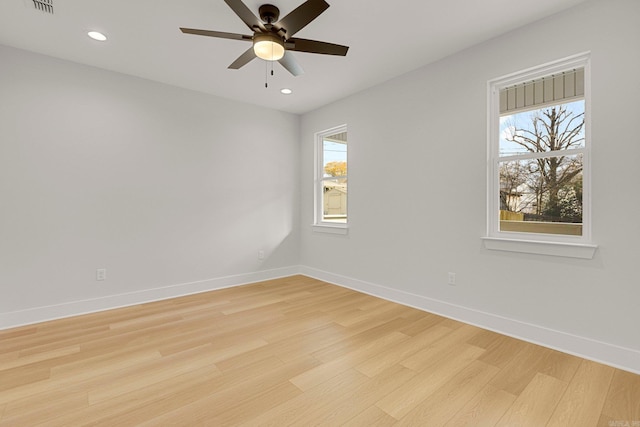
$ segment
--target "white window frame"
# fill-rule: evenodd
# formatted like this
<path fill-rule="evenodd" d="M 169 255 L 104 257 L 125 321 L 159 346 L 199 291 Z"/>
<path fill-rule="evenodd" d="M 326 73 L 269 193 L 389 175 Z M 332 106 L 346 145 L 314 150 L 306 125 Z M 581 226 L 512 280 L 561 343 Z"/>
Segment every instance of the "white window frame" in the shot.
<path fill-rule="evenodd" d="M 483 239 L 486 249 L 591 259 L 597 247 L 591 240 L 591 131 L 590 120 L 591 116 L 590 93 L 590 53 L 587 52 L 494 79 L 488 82 L 488 111 L 487 206 L 487 234 Z M 585 147 L 578 149 L 571 149 L 572 153 L 583 155 L 583 203 L 582 236 L 574 236 L 537 233 L 525 233 L 500 231 L 499 216 L 500 203 L 499 192 L 499 162 L 505 160 L 499 153 L 500 89 L 570 70 L 584 67 L 585 135 Z"/>
<path fill-rule="evenodd" d="M 315 145 L 314 190 L 314 216 L 313 231 L 320 232 L 344 235 L 348 233 L 349 213 L 349 196 L 347 191 L 347 219 L 345 223 L 323 221 L 323 192 L 324 170 L 324 152 L 323 141 L 325 137 L 339 133 L 347 132 L 347 125 L 345 124 L 315 133 Z M 347 140 L 347 163 L 349 158 L 349 143 Z M 347 177 L 349 172 L 347 168 Z"/>

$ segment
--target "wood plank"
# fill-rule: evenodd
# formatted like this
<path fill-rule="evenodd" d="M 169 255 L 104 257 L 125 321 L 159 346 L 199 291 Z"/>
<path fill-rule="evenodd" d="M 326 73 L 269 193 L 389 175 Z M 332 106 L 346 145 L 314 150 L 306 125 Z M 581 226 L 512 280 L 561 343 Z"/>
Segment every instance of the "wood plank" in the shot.
<path fill-rule="evenodd" d="M 408 340 L 409 337 L 399 332 L 394 332 L 382 336 L 363 345 L 357 349 L 342 356 L 320 365 L 289 380 L 303 391 L 307 390 L 346 370 L 352 369 L 355 364 L 371 359 L 389 347 L 393 347 L 403 342 Z"/>
<path fill-rule="evenodd" d="M 516 339 L 487 331 L 488 335 L 494 339 L 485 347 L 476 343 L 476 340 L 469 343 L 480 346 L 486 349 L 485 353 L 481 356 L 480 360 L 503 369 L 509 362 L 512 362 L 515 356 L 522 347 L 522 342 Z"/>
<path fill-rule="evenodd" d="M 318 414 L 325 413 L 329 408 L 338 404 L 349 398 L 357 388 L 367 383 L 369 379 L 362 374 L 352 369 L 341 373 L 318 385 L 294 398 L 263 413 L 257 414 L 246 422 L 239 425 L 262 426 L 313 425 L 317 419 Z"/>
<path fill-rule="evenodd" d="M 6 343 L 13 339 L 20 338 L 36 334 L 38 330 L 36 326 L 25 326 L 21 327 L 17 327 L 12 329 L 0 330 L 0 342 Z M 0 348 L 0 353 L 3 353 L 3 348 Z"/>
<path fill-rule="evenodd" d="M 396 420 L 378 407 L 374 406 L 367 407 L 367 409 L 351 419 L 343 423 L 341 427 L 360 427 L 364 426 L 371 427 L 384 427 L 392 425 Z"/>
<path fill-rule="evenodd" d="M 486 386 L 490 379 L 498 373 L 499 369 L 480 361 L 476 360 L 466 367 L 435 391 L 427 398 L 406 415 L 395 426 L 416 426 L 428 420 L 429 426 L 441 426 L 451 419 L 453 414 L 458 412 L 476 395 Z"/>
<path fill-rule="evenodd" d="M 376 317 L 370 322 L 365 322 L 361 325 L 356 327 L 356 329 L 348 329 L 346 334 L 340 340 L 336 340 L 333 344 L 324 347 L 313 352 L 312 355 L 321 361 L 326 362 L 342 356 L 356 350 L 361 346 L 373 339 L 375 339 L 381 335 L 390 333 L 407 324 L 406 320 L 398 317 L 392 318 L 382 318 Z"/>
<path fill-rule="evenodd" d="M 212 346 L 204 346 L 200 348 L 187 350 L 187 351 L 159 359 L 141 366 L 136 366 L 118 371 L 102 377 L 100 381 L 93 382 L 88 393 L 89 404 L 91 405 L 104 400 L 108 400 L 131 391 L 141 389 L 176 376 L 202 368 L 207 369 L 213 375 L 222 375 L 215 365 L 215 359 L 218 353 Z"/>
<path fill-rule="evenodd" d="M 429 345 L 453 331 L 449 328 L 435 325 L 412 337 L 412 339 L 399 343 L 381 353 L 376 357 L 369 358 L 356 366 L 357 370 L 370 377 L 377 375 L 383 371 L 424 349 Z"/>
<path fill-rule="evenodd" d="M 403 365 L 415 371 L 422 371 L 429 368 L 439 360 L 450 357 L 461 344 L 470 346 L 469 344 L 465 344 L 470 338 L 480 331 L 480 329 L 470 325 L 465 325 L 454 330 L 450 333 L 437 340 L 431 345 L 421 350 L 402 361 Z M 480 350 L 479 354 L 483 354 L 485 350 L 479 347 L 472 346 Z"/>
<path fill-rule="evenodd" d="M 498 427 L 510 427 L 514 426 L 525 427 L 538 427 L 546 425 L 566 389 L 568 384 L 555 378 L 539 373 L 538 372 L 514 402 L 506 413 L 495 426 Z"/>
<path fill-rule="evenodd" d="M 99 381 L 103 376 L 108 375 L 112 372 L 117 372 L 119 368 L 133 366 L 140 366 L 158 359 L 161 357 L 158 352 L 152 352 L 139 355 L 133 355 L 130 359 L 124 360 L 114 366 L 104 365 L 98 365 L 94 368 L 90 362 L 86 363 L 83 368 L 71 373 L 67 373 L 63 375 L 53 375 L 42 381 L 26 383 L 0 392 L 0 403 L 7 403 L 41 393 L 46 393 L 61 389 L 66 389 L 72 392 L 80 390 L 87 392 L 90 384 L 94 381 Z"/>
<path fill-rule="evenodd" d="M 309 328 L 306 333 L 302 332 L 280 337 L 280 341 L 271 342 L 266 345 L 257 348 L 240 354 L 234 355 L 218 362 L 217 365 L 223 371 L 246 364 L 250 364 L 255 360 L 268 357 L 276 357 L 285 362 L 289 362 L 297 360 L 303 354 L 307 355 L 311 351 L 322 348 L 343 338 L 344 334 L 344 328 L 339 325 L 333 324 L 329 324 L 313 328 Z"/>
<path fill-rule="evenodd" d="M 281 339 L 276 341 L 271 342 L 267 349 L 280 358 L 285 361 L 293 360 L 300 357 L 300 352 L 311 355 L 320 361 L 323 360 L 315 356 L 316 352 L 321 351 L 343 340 L 350 335 L 341 325 L 331 323 L 286 337 L 281 337 Z"/>
<path fill-rule="evenodd" d="M 380 397 L 388 394 L 404 385 L 413 377 L 415 373 L 408 369 L 399 365 L 395 365 L 372 378 L 354 390 L 348 398 L 344 399 L 314 415 L 314 423 L 325 425 L 339 425 L 344 420 L 352 419 L 356 417 L 367 409 L 373 407 L 375 403 Z"/>
<path fill-rule="evenodd" d="M 445 318 L 432 314 L 424 312 L 420 312 L 421 316 L 413 323 L 407 326 L 400 329 L 400 332 L 410 336 L 414 336 L 420 334 L 429 329 L 437 325 L 440 325 L 444 322 Z"/>
<path fill-rule="evenodd" d="M 1 366 L 3 371 L 4 370 L 10 369 L 27 365 L 32 365 L 39 362 L 50 361 L 61 358 L 61 357 L 79 353 L 81 348 L 78 346 L 72 346 L 70 347 L 64 347 L 46 352 L 31 354 L 26 356 L 14 358 L 11 360 L 2 361 Z"/>
<path fill-rule="evenodd" d="M 126 349 L 120 349 L 110 352 L 104 352 L 95 356 L 91 353 L 70 362 L 63 361 L 63 363 L 54 365 L 50 367 L 51 374 L 54 379 L 63 377 L 70 378 L 77 380 L 104 374 L 151 362 L 162 357 L 158 350 L 153 349 L 137 351 Z"/>
<path fill-rule="evenodd" d="M 8 366 L 8 363 L 12 363 L 18 359 L 20 355 L 20 351 L 12 351 L 10 352 L 0 353 L 0 366 Z"/>
<path fill-rule="evenodd" d="M 640 424 L 640 381 L 638 381 L 639 376 L 628 372 L 616 370 L 611 381 L 610 387 L 603 408 L 602 413 L 608 421 L 629 423 L 633 427 L 633 423 Z"/>
<path fill-rule="evenodd" d="M 69 411 L 74 411 L 81 407 L 88 407 L 87 393 L 83 391 L 53 390 L 26 397 L 7 404 L 4 415 L 1 419 L 0 425 L 15 426 L 27 426 L 34 425 L 43 420 L 53 420 L 59 416 Z"/>
<path fill-rule="evenodd" d="M 36 368 L 32 366 L 19 366 L 14 368 L 4 369 L 0 369 L 0 396 L 15 388 L 35 384 L 44 381 L 50 377 L 50 372 L 48 368 L 44 367 L 40 367 Z M 7 402 L 0 399 L 0 403 Z"/>
<path fill-rule="evenodd" d="M 115 396 L 111 399 L 94 404 L 82 410 L 67 414 L 55 420 L 58 425 L 81 425 L 89 420 L 100 425 L 137 425 L 153 419 L 174 420 L 168 425 L 189 424 L 190 419 L 201 413 L 207 414 L 210 409 L 219 410 L 227 406 L 231 406 L 236 402 L 242 403 L 247 390 L 266 391 L 289 376 L 314 366 L 318 362 L 311 359 L 305 359 L 292 364 L 285 365 L 274 359 L 258 361 L 250 366 L 245 366 L 240 372 L 221 376 L 207 367 L 185 373 L 131 392 Z"/>
<path fill-rule="evenodd" d="M 494 426 L 504 415 L 511 406 L 515 400 L 516 396 L 494 387 L 488 384 L 444 425 L 447 427 L 473 427 Z"/>
<path fill-rule="evenodd" d="M 510 360 L 503 367 L 502 371 L 492 380 L 492 385 L 518 396 L 538 373 L 543 373 L 561 380 L 567 383 L 571 380 L 580 363 L 580 359 L 573 356 L 561 353 L 557 351 L 529 343 L 521 342 L 520 348 L 512 349 L 507 348 L 504 350 L 512 352 L 513 356 L 508 358 Z"/>
<path fill-rule="evenodd" d="M 370 322 L 372 318 L 381 317 L 390 319 L 404 315 L 405 310 L 396 310 L 397 307 L 386 304 L 384 300 L 374 298 L 370 298 L 370 300 L 359 304 L 356 310 L 351 310 L 340 315 L 335 315 L 335 322 L 348 328 L 364 322 Z"/>
<path fill-rule="evenodd" d="M 255 370 L 255 366 L 250 369 L 241 368 L 236 372 L 230 372 L 223 375 L 224 385 L 207 396 L 203 396 L 187 405 L 183 405 L 162 418 L 163 422 L 170 421 L 165 424 L 174 425 L 186 419 L 191 419 L 193 413 L 202 414 L 207 420 L 212 419 L 232 417 L 241 422 L 250 419 L 266 412 L 270 409 L 285 403 L 303 393 L 287 380 L 319 364 L 313 357 L 304 357 L 292 362 L 269 368 L 263 368 L 261 372 Z M 286 393 L 279 395 L 274 394 L 278 389 Z"/>
<path fill-rule="evenodd" d="M 63 412 L 58 412 L 47 420 L 47 425 L 58 426 L 95 425 L 136 425 L 175 407 L 185 405 L 214 388 L 220 383 L 220 374 L 206 367 L 200 369 L 187 372 L 181 375 L 177 375 L 168 380 L 148 385 L 144 388 L 139 388 L 120 395 L 116 395 L 111 399 L 103 400 L 92 404 L 88 404 Z M 22 419 L 30 420 L 27 413 Z M 37 423 L 33 422 L 23 425 L 33 425 Z"/>
<path fill-rule="evenodd" d="M 257 393 L 251 395 L 236 404 L 227 404 L 220 410 L 215 410 L 201 411 L 201 418 L 195 421 L 201 421 L 211 425 L 228 426 L 237 425 L 247 421 L 256 413 L 264 413 L 273 408 L 295 398 L 302 393 L 299 388 L 289 382 L 282 382 L 271 388 L 265 389 L 259 389 Z M 251 407 L 251 412 L 246 410 Z M 213 408 L 210 404 L 207 408 Z M 165 420 L 153 420 L 164 422 Z M 172 425 L 169 421 L 166 425 Z M 159 425 L 155 423 L 151 425 Z"/>
<path fill-rule="evenodd" d="M 465 344 L 461 344 L 451 352 L 442 355 L 436 367 L 432 364 L 433 369 L 426 369 L 416 375 L 400 389 L 395 390 L 382 398 L 375 404 L 381 409 L 398 420 L 405 416 L 412 410 L 453 377 L 460 371 L 469 365 L 481 355 L 484 351 L 483 349 Z"/>
<path fill-rule="evenodd" d="M 579 368 L 549 421 L 546 427 L 579 427 L 593 425 L 597 425 L 615 369 L 592 361 L 583 360 Z"/>
<path fill-rule="evenodd" d="M 335 323 L 331 317 L 316 311 L 311 311 L 292 315 L 286 315 L 281 319 L 273 323 L 271 328 L 266 328 L 261 332 L 261 336 L 269 343 L 276 343 L 296 335 L 303 336 L 311 331 L 321 328 L 330 329 L 337 331 L 345 331 L 347 329 Z"/>
<path fill-rule="evenodd" d="M 21 357 L 39 353 L 46 352 L 68 347 L 80 345 L 89 340 L 91 335 L 101 338 L 110 332 L 107 326 L 100 326 L 100 327 L 88 329 L 84 328 L 76 328 L 74 329 L 68 328 L 63 332 L 50 329 L 39 329 L 37 334 L 23 337 L 19 339 L 10 340 L 3 343 L 2 347 L 4 351 L 18 351 Z"/>

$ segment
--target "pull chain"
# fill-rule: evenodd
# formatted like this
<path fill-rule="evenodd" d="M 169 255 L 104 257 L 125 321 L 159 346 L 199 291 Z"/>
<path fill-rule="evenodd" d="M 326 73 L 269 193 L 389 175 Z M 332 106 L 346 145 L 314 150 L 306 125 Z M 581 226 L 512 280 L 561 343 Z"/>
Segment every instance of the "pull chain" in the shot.
<path fill-rule="evenodd" d="M 273 64 L 274 60 L 266 61 L 265 62 L 265 88 L 268 88 L 268 69 L 269 67 L 268 62 L 272 63 L 271 64 L 271 70 L 270 72 L 271 76 L 274 76 Z M 273 59 L 274 55 L 273 49 L 274 49 L 273 43 L 271 46 L 272 51 L 271 58 Z"/>
<path fill-rule="evenodd" d="M 271 64 L 270 76 L 274 76 L 273 63 L 275 61 L 265 61 L 265 88 L 268 88 L 268 80 L 269 70 L 269 66 L 268 62 L 272 63 Z"/>
<path fill-rule="evenodd" d="M 273 76 L 274 75 L 273 68 L 274 49 L 274 44 L 272 42 L 271 47 L 272 52 L 271 57 L 271 62 L 270 60 L 271 66 L 271 76 Z"/>

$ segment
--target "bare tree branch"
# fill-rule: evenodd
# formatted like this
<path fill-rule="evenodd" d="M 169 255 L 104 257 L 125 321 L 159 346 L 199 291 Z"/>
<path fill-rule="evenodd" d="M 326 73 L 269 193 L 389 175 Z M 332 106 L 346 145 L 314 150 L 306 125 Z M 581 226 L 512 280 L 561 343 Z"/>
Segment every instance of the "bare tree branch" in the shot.
<path fill-rule="evenodd" d="M 581 155 L 571 155 L 567 150 L 584 146 L 584 112 L 577 114 L 567 109 L 566 105 L 558 105 L 539 110 L 531 114 L 529 125 L 519 126 L 514 117 L 507 125 L 508 132 L 505 139 L 523 148 L 530 153 L 543 153 L 559 151 L 561 155 L 538 158 L 529 162 L 529 180 L 520 176 L 509 177 L 508 174 L 521 173 L 512 167 L 501 170 L 501 182 L 510 182 L 511 187 L 517 182 L 519 186 L 526 184 L 536 195 L 536 209 L 538 214 L 545 213 L 560 217 L 562 209 L 560 196 L 571 193 L 570 189 L 576 187 L 575 180 L 581 175 L 583 168 Z M 540 208 L 544 199 L 545 209 Z M 579 195 L 572 190 L 581 199 L 581 189 Z"/>

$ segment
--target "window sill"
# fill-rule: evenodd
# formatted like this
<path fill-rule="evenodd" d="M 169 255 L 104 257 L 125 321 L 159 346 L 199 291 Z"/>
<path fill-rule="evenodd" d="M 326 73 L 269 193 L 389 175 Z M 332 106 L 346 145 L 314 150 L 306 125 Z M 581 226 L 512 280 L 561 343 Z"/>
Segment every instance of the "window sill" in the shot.
<path fill-rule="evenodd" d="M 592 259 L 598 245 L 557 242 L 551 242 L 527 240 L 520 240 L 489 237 L 483 237 L 484 244 L 487 249 L 492 250 L 535 254 L 585 259 Z"/>
<path fill-rule="evenodd" d="M 312 224 L 312 228 L 314 232 L 333 234 L 346 235 L 348 234 L 348 228 L 347 224 Z"/>

